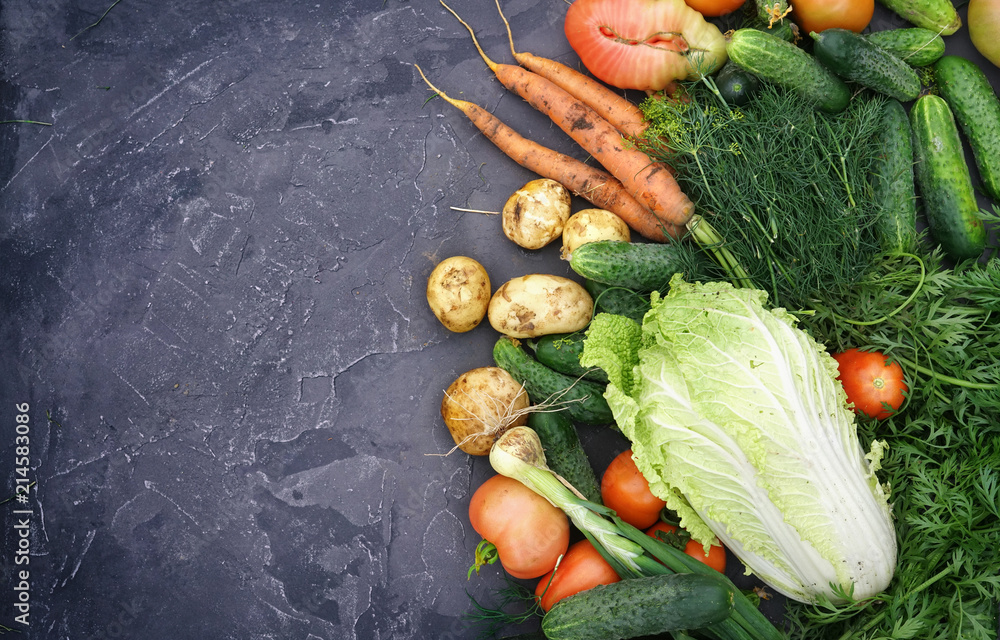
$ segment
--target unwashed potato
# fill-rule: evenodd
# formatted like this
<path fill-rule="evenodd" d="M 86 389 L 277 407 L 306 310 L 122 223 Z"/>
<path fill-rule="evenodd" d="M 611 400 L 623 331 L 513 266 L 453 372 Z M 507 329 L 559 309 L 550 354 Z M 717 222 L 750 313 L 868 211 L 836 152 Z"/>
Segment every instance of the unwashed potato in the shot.
<path fill-rule="evenodd" d="M 491 299 L 488 310 L 488 316 L 491 326 L 501 333 L 516 338 L 528 338 L 557 333 L 570 333 L 587 327 L 593 312 L 593 299 L 583 286 L 565 277 L 543 274 L 530 274 L 509 280 L 496 291 Z"/>
<path fill-rule="evenodd" d="M 441 414 L 458 448 L 471 455 L 482 456 L 488 455 L 495 439 L 510 427 L 526 425 L 528 414 L 524 411 L 530 404 L 529 398 L 521 385 L 504 369 L 497 367 L 480 367 L 462 374 L 448 387 L 441 405 Z"/>
<path fill-rule="evenodd" d="M 448 330 L 458 333 L 467 332 L 478 326 L 486 314 L 491 294 L 491 283 L 486 269 L 474 259 L 462 256 L 454 256 L 441 261 L 429 276 L 426 293 L 428 303 L 434 314 Z"/>
<path fill-rule="evenodd" d="M 537 179 L 529 182 L 512 194 L 505 204 L 502 211 L 502 228 L 508 238 L 525 249 L 540 249 L 561 236 L 564 226 L 571 214 L 571 193 L 560 183 L 550 179 Z"/>
<path fill-rule="evenodd" d="M 631 238 L 628 224 L 614 213 L 603 209 L 591 208 L 581 210 L 570 217 L 563 229 L 561 258 L 567 261 L 571 259 L 572 251 L 582 244 L 603 240 L 613 240 L 629 242 Z"/>

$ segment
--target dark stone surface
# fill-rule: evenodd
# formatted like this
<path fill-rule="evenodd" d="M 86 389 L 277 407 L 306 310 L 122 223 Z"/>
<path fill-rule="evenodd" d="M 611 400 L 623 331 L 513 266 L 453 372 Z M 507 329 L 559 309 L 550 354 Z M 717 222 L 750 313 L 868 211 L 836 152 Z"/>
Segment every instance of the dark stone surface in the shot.
<path fill-rule="evenodd" d="M 28 504 L 5 503 L 1 622 L 36 639 L 129 638 L 471 638 L 466 590 L 480 596 L 501 582 L 494 570 L 469 583 L 465 577 L 478 537 L 467 523 L 468 495 L 491 472 L 485 459 L 434 456 L 452 446 L 438 412 L 443 389 L 464 370 L 490 364 L 495 333 L 486 325 L 462 336 L 447 333 L 430 314 L 423 295 L 426 279 L 437 260 L 461 253 L 484 263 L 495 283 L 533 271 L 569 273 L 553 246 L 537 253 L 519 250 L 501 236 L 498 218 L 451 210 L 453 206 L 497 211 L 512 191 L 534 177 L 502 156 L 453 108 L 434 100 L 412 66 L 417 62 L 442 90 L 482 104 L 542 143 L 584 158 L 558 131 L 492 80 L 461 26 L 435 1 L 122 0 L 108 11 L 110 0 L 1 1 L 0 9 L 0 119 L 33 119 L 52 125 L 0 124 L 0 451 L 7 495 L 21 482 L 34 482 Z M 566 3 L 549 0 L 513 0 L 504 4 L 520 48 L 575 63 L 560 30 Z M 456 0 L 451 5 L 476 27 L 487 50 L 503 61 L 507 42 L 492 2 Z M 581 430 L 596 467 L 601 469 L 625 443 L 605 430 Z M 14 429 L 21 402 L 29 406 L 30 470 L 19 480 Z M 30 627 L 15 624 L 18 570 L 30 570 Z M 18 564 L 17 517 L 30 521 L 28 565 Z M 963 35 L 948 45 L 970 52 Z"/>

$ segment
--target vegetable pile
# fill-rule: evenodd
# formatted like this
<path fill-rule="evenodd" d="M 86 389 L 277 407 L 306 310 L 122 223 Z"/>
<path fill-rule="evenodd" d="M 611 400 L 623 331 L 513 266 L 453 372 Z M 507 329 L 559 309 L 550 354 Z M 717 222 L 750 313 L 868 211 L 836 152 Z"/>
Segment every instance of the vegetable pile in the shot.
<path fill-rule="evenodd" d="M 744 12 L 727 0 L 574 0 L 563 31 L 592 77 L 530 53 L 517 52 L 507 26 L 515 66 L 492 61 L 459 16 L 485 66 L 503 85 L 549 117 L 593 159 L 585 164 L 534 143 L 477 105 L 449 97 L 425 81 L 513 160 L 540 177 L 509 197 L 502 216 L 502 235 L 526 251 L 542 251 L 560 241 L 565 273 L 523 274 L 495 288 L 479 262 L 463 255 L 444 260 L 428 279 L 427 303 L 446 329 L 461 334 L 487 323 L 497 334 L 491 368 L 462 375 L 446 392 L 441 413 L 458 450 L 487 459 L 496 474 L 475 491 L 469 521 L 482 538 L 469 577 L 498 562 L 511 583 L 496 603 L 473 601 L 473 618 L 490 620 L 485 635 L 534 618 L 546 639 L 627 638 L 659 634 L 679 640 L 998 638 L 1000 515 L 1000 265 L 994 240 L 1000 215 L 1000 101 L 987 75 L 971 60 L 949 53 L 945 37 L 963 28 L 950 0 L 878 0 L 909 26 L 874 31 L 871 0 L 747 2 Z M 599 476 L 592 466 L 579 429 L 613 429 L 621 451 Z M 782 618 L 768 619 L 757 605 L 778 593 L 785 602 Z M 729 578 L 745 569 L 760 586 L 745 593 Z M 605 85 L 648 92 L 638 105 Z M 974 0 L 986 21 L 996 0 Z M 969 20 L 972 42 L 987 50 L 980 31 Z M 572 213 L 573 198 L 586 199 L 588 208 Z M 734 28 L 723 36 L 715 17 Z"/>

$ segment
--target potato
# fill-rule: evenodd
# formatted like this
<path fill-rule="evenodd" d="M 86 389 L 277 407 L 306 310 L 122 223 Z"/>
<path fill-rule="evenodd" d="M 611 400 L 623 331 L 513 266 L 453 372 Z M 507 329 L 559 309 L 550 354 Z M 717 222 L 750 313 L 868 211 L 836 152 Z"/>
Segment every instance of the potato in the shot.
<path fill-rule="evenodd" d="M 521 385 L 504 369 L 497 367 L 480 367 L 462 374 L 448 387 L 441 405 L 441 414 L 457 447 L 470 455 L 483 456 L 488 455 L 495 439 L 510 427 L 526 425 L 527 421 L 527 409 L 530 405 L 529 398 Z"/>
<path fill-rule="evenodd" d="M 601 209 L 592 208 L 581 210 L 570 217 L 563 229 L 561 258 L 567 261 L 571 259 L 572 251 L 579 246 L 586 243 L 602 240 L 615 240 L 629 242 L 631 238 L 628 224 L 614 213 Z"/>
<path fill-rule="evenodd" d="M 510 196 L 502 210 L 502 227 L 506 236 L 521 247 L 532 250 L 542 248 L 561 236 L 564 226 L 571 214 L 571 194 L 561 183 L 550 179 L 537 179 L 529 182 Z"/>
<path fill-rule="evenodd" d="M 434 269 L 428 279 L 426 294 L 428 303 L 434 314 L 448 330 L 458 333 L 467 332 L 478 326 L 486 314 L 491 294 L 491 283 L 487 272 L 483 266 L 474 259 L 462 256 L 454 256 L 441 261 Z"/>
<path fill-rule="evenodd" d="M 565 277 L 542 274 L 530 274 L 509 280 L 498 289 L 491 298 L 488 311 L 489 323 L 499 332 L 515 338 L 528 338 L 557 333 L 568 333 L 582 329 L 589 323 L 593 310 L 593 299 L 583 286 Z"/>

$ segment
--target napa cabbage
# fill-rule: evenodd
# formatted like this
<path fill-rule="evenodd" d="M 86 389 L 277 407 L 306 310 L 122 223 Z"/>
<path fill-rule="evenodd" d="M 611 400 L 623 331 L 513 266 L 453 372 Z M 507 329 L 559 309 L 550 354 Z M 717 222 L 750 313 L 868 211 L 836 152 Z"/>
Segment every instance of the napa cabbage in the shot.
<path fill-rule="evenodd" d="M 666 295 L 652 294 L 652 307 L 641 325 L 620 315 L 598 314 L 588 331 L 581 363 L 605 369 L 610 379 L 605 396 L 623 433 L 631 442 L 634 458 L 656 495 L 665 500 L 694 538 L 706 544 L 717 538 L 766 584 L 796 601 L 815 602 L 824 596 L 834 602 L 871 597 L 888 587 L 898 556 L 887 489 L 876 477 L 885 444 L 875 440 L 867 453 L 859 441 L 855 419 L 839 381 L 836 361 L 782 309 L 768 309 L 765 291 L 735 288 L 727 283 L 689 283 L 675 276 Z"/>

